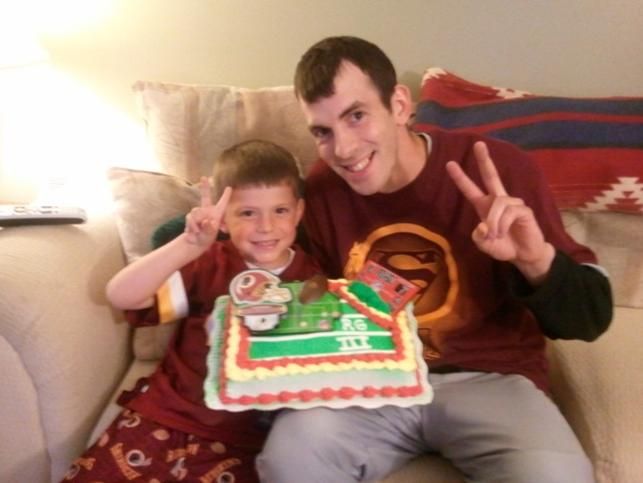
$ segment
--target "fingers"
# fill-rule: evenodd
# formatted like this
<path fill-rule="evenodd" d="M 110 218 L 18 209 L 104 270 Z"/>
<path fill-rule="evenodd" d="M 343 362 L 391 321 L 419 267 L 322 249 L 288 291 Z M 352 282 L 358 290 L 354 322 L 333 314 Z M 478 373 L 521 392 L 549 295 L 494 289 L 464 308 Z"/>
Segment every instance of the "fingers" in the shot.
<path fill-rule="evenodd" d="M 507 194 L 493 161 L 489 154 L 486 144 L 482 141 L 479 141 L 474 144 L 474 154 L 475 154 L 482 181 L 487 193 L 496 196 L 506 196 Z M 473 202 L 477 199 L 485 195 L 481 188 L 473 182 L 469 176 L 463 171 L 459 164 L 454 161 L 449 161 L 446 166 L 447 172 L 462 193 L 469 201 Z"/>
<path fill-rule="evenodd" d="M 186 222 L 185 231 L 188 242 L 195 245 L 208 246 L 215 240 L 218 229 L 218 225 L 215 226 L 211 221 L 207 213 L 208 209 L 200 206 L 192 209 L 186 216 Z"/>
<path fill-rule="evenodd" d="M 485 142 L 479 141 L 474 144 L 473 149 L 481 180 L 480 186 L 475 183 L 456 161 L 450 161 L 446 166 L 447 172 L 462 194 L 472 204 L 481 221 L 472 232 L 472 239 L 480 250 L 493 258 L 527 266 L 534 260 L 541 260 L 546 247 L 544 237 L 532 210 L 519 198 L 509 196 L 495 166 Z M 529 271 L 520 268 L 523 274 Z"/>
<path fill-rule="evenodd" d="M 195 207 L 186 215 L 185 222 L 185 232 L 192 235 L 189 239 L 194 239 L 194 237 L 199 235 L 202 231 L 202 226 L 204 218 L 203 209 L 199 207 Z"/>
<path fill-rule="evenodd" d="M 199 183 L 200 197 L 200 206 L 205 208 L 212 205 L 211 185 L 209 177 L 202 176 Z"/>
<path fill-rule="evenodd" d="M 495 259 L 514 263 L 524 274 L 529 270 L 523 267 L 534 267 L 533 260 L 543 260 L 543 254 L 546 250 L 546 244 L 543 234 L 538 225 L 531 209 L 515 198 L 503 198 L 491 210 L 495 213 L 487 220 L 481 221 L 472 232 L 472 239 L 480 250 Z"/>
<path fill-rule="evenodd" d="M 486 217 L 482 220 L 486 225 L 488 230 L 487 234 L 487 238 L 502 238 L 509 230 L 514 221 L 520 216 L 524 214 L 524 211 L 518 208 L 524 208 L 528 210 L 521 199 L 508 197 L 498 197 L 493 200 Z"/>
<path fill-rule="evenodd" d="M 214 211 L 212 212 L 212 216 L 218 218 L 220 222 L 232 194 L 232 188 L 228 186 L 224 190 L 219 199 L 214 207 Z"/>
<path fill-rule="evenodd" d="M 483 183 L 488 193 L 497 196 L 506 196 L 507 193 L 499 176 L 497 170 L 486 145 L 483 141 L 479 141 L 474 144 L 474 150 Z"/>
<path fill-rule="evenodd" d="M 224 215 L 226 207 L 232 195 L 232 189 L 228 185 L 221 194 L 221 197 L 213 207 L 209 207 L 208 211 L 209 221 L 210 225 L 218 230 Z"/>
<path fill-rule="evenodd" d="M 227 206 L 233 190 L 229 187 L 226 187 L 221 197 L 214 206 L 212 203 L 209 180 L 204 177 L 200 180 L 199 187 L 201 194 L 201 201 L 199 206 L 192 209 L 186 216 L 186 221 L 185 232 L 190 243 L 201 244 L 209 244 L 215 239 L 218 232 Z"/>
<path fill-rule="evenodd" d="M 446 165 L 447 172 L 451 178 L 463 195 L 467 199 L 475 205 L 477 200 L 485 196 L 485 194 L 480 189 L 464 172 L 459 164 L 454 161 L 449 161 Z"/>
<path fill-rule="evenodd" d="M 479 244 L 489 241 L 498 240 L 507 236 L 511 228 L 518 220 L 523 219 L 531 214 L 531 210 L 520 199 L 504 197 L 495 199 L 487 217 L 478 224 L 473 233 L 473 238 L 476 243 Z"/>

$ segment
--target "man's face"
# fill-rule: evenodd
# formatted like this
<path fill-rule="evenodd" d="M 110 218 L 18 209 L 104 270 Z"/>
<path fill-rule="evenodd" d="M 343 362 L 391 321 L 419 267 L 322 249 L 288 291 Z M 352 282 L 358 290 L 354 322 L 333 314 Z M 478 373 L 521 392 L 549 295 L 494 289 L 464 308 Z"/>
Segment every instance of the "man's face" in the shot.
<path fill-rule="evenodd" d="M 300 99 L 300 104 L 316 142 L 320 157 L 359 194 L 368 195 L 380 192 L 386 193 L 395 191 L 405 185 L 407 181 L 399 168 L 398 145 L 398 137 L 402 131 L 406 132 L 407 113 L 400 108 L 400 93 L 396 90 L 392 97 L 392 106 L 390 110 L 383 104 L 377 89 L 369 77 L 352 63 L 344 62 L 340 67 L 334 82 L 334 94 L 309 104 Z"/>

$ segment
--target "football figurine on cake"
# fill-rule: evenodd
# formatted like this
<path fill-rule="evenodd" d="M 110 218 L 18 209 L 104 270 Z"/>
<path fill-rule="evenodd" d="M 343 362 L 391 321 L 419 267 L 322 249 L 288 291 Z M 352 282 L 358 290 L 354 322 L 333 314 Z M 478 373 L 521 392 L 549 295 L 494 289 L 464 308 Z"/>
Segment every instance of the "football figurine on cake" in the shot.
<path fill-rule="evenodd" d="M 411 300 L 417 290 L 411 283 L 370 261 L 355 280 L 328 280 L 319 276 L 303 282 L 281 283 L 278 277 L 261 269 L 251 269 L 238 274 L 230 283 L 230 295 L 217 298 L 210 325 L 210 349 L 208 357 L 208 376 L 205 382 L 206 403 L 210 408 L 237 411 L 249 409 L 305 408 L 319 406 L 338 408 L 352 406 L 375 407 L 386 405 L 407 406 L 430 402 L 433 393 L 427 378 L 427 368 L 421 354 Z"/>

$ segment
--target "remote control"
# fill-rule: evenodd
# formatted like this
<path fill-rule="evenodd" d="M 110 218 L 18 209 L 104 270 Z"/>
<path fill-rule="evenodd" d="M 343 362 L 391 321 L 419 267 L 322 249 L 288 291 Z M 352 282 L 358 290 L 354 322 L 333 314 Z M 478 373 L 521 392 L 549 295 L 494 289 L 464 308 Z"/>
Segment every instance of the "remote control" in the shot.
<path fill-rule="evenodd" d="M 82 208 L 69 206 L 47 205 L 20 205 L 0 204 L 0 227 L 27 225 L 56 224 L 76 224 L 86 222 L 86 213 Z"/>

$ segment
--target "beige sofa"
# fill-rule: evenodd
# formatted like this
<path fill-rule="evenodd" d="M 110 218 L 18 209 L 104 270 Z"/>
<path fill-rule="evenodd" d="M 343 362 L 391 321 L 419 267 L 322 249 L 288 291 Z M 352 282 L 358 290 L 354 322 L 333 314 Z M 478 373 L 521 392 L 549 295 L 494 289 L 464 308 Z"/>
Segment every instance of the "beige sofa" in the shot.
<path fill-rule="evenodd" d="M 194 187 L 171 176 L 116 169 L 109 176 L 116 203 L 114 215 L 107 210 L 90 211 L 88 222 L 81 225 L 12 227 L 0 230 L 0 366 L 3 372 L 0 396 L 0 481 L 37 483 L 60 480 L 70 463 L 112 418 L 119 407 L 110 403 L 122 387 L 130 386 L 139 375 L 152 371 L 163 351 L 170 327 L 137 330 L 134 335 L 119 313 L 111 309 L 104 296 L 105 283 L 132 258 L 146 251 L 151 227 L 188 207 L 196 198 Z M 549 345 L 554 398 L 571 424 L 594 463 L 598 482 L 641 482 L 643 459 L 639 456 L 643 447 L 643 379 L 639 371 L 643 364 L 643 331 L 639 328 L 643 318 L 643 216 L 614 213 L 565 212 L 563 217 L 572 235 L 593 248 L 613 278 L 616 307 L 614 322 L 608 332 L 592 343 L 556 341 Z M 216 127 L 229 143 L 248 137 L 267 137 L 283 143 L 297 153 L 305 168 L 314 155 L 288 91 L 271 89 L 268 100 L 256 92 L 236 89 L 187 89 L 169 87 L 148 91 L 140 83 L 136 89 L 144 103 L 144 116 L 152 137 L 170 136 L 175 143 L 157 143 L 173 153 L 156 152 L 163 171 L 192 179 L 202 171 L 197 164 L 211 158 L 222 145 L 211 140 L 187 143 L 177 137 L 171 123 L 182 122 L 199 133 L 212 116 L 210 108 L 229 110 Z M 460 476 L 443 459 L 423 457 L 386 479 L 386 483 L 461 481 Z M 190 136 L 189 129 L 181 129 L 181 136 Z M 266 121 L 264 108 L 274 115 Z M 197 151 L 179 153 L 177 149 Z"/>
<path fill-rule="evenodd" d="M 68 465 L 86 446 L 101 414 L 119 386 L 129 384 L 138 376 L 154 367 L 155 339 L 162 340 L 164 334 L 146 335 L 144 344 L 140 335 L 137 355 L 132 352 L 132 335 L 120 314 L 111 310 L 104 296 L 104 287 L 108 279 L 125 265 L 125 261 L 114 220 L 111 216 L 90 216 L 88 223 L 82 225 L 17 227 L 0 230 L 0 366 L 3 372 L 0 396 L 0 424 L 4 431 L 0 439 L 0 481 L 35 483 L 60 480 Z M 617 306 L 612 327 L 597 342 L 555 342 L 550 345 L 554 396 L 594 462 L 598 481 L 608 483 L 638 482 L 643 474 L 643 460 L 639 457 L 643 444 L 643 379 L 639 371 L 643 365 L 643 309 Z M 595 245 L 605 263 L 632 247 L 638 250 L 643 229 L 643 217 L 612 213 L 587 215 L 568 214 L 567 220 L 575 231 Z M 421 458 L 385 482 L 458 481 L 457 477 L 444 462 Z M 641 288 L 643 284 L 643 258 L 626 262 Z M 106 423 L 115 412 L 111 406 L 102 422 Z M 434 479 L 429 477 L 430 471 L 438 471 Z"/>

